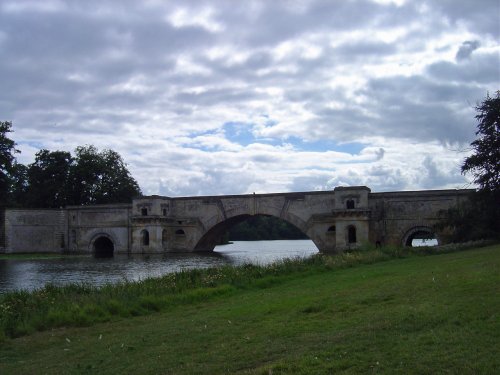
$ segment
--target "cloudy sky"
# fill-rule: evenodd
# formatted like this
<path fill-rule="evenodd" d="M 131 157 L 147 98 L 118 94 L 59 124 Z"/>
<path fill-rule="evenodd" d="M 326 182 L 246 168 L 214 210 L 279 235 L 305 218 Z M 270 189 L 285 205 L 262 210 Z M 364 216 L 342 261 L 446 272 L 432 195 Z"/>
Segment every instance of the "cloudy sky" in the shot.
<path fill-rule="evenodd" d="M 341 185 L 367 185 L 374 191 L 410 190 L 471 187 L 467 179 L 460 174 L 460 167 L 476 129 L 474 105 L 500 88 L 500 2 L 496 0 L 450 0 L 416 1 L 403 0 L 205 1 L 0 0 L 0 120 L 13 121 L 13 138 L 22 152 L 17 161 L 32 163 L 36 152 L 42 148 L 72 151 L 77 145 L 93 144 L 99 148 L 110 148 L 120 153 L 145 194 L 176 196 L 322 190 Z"/>

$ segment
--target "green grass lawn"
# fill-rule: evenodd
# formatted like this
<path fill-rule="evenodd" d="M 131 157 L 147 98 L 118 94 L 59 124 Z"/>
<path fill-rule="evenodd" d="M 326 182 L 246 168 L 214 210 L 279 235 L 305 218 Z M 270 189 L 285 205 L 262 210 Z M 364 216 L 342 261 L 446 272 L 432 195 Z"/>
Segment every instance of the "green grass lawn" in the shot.
<path fill-rule="evenodd" d="M 243 287 L 219 286 L 220 293 L 206 294 L 204 298 L 188 298 L 183 302 L 164 307 L 158 312 L 136 317 L 122 317 L 84 327 L 63 327 L 0 341 L 0 374 L 224 374 L 328 374 L 332 373 L 463 374 L 500 374 L 500 245 L 431 256 L 414 256 L 369 264 L 361 264 L 351 268 L 330 270 L 320 267 L 281 276 L 266 277 Z"/>

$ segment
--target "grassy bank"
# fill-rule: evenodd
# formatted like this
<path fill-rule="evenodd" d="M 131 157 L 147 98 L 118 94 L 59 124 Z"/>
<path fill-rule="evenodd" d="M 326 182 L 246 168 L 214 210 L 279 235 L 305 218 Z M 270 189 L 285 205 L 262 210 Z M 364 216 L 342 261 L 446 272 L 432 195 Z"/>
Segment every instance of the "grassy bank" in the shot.
<path fill-rule="evenodd" d="M 408 248 L 388 247 L 381 249 L 366 247 L 358 251 L 336 256 L 317 255 L 306 259 L 290 259 L 267 266 L 246 265 L 239 267 L 228 266 L 209 269 L 190 270 L 137 282 L 128 282 L 100 287 L 96 287 L 89 284 L 74 284 L 67 286 L 57 286 L 49 285 L 39 290 L 31 292 L 26 291 L 10 292 L 0 296 L 0 340 L 4 337 L 16 337 L 62 326 L 87 326 L 97 323 L 135 316 L 140 316 L 170 309 L 177 305 L 206 300 L 214 296 L 231 294 L 239 290 L 251 288 L 261 288 L 280 283 L 303 274 L 323 272 L 396 258 L 440 253 L 460 250 L 456 247 L 446 248 Z"/>
<path fill-rule="evenodd" d="M 289 261 L 266 267 L 246 266 L 184 272 L 160 278 L 98 289 L 87 286 L 49 287 L 34 293 L 11 293 L 1 298 L 1 315 L 4 338 L 0 345 L 0 373 L 255 373 L 327 373 L 342 371 L 347 373 L 372 372 L 389 373 L 498 373 L 499 359 L 495 350 L 500 339 L 499 297 L 500 245 L 477 249 L 423 257 L 402 249 L 372 250 L 335 257 L 319 256 L 305 260 Z M 437 250 L 423 249 L 418 252 L 433 252 Z M 62 325 L 67 328 L 50 329 Z"/>

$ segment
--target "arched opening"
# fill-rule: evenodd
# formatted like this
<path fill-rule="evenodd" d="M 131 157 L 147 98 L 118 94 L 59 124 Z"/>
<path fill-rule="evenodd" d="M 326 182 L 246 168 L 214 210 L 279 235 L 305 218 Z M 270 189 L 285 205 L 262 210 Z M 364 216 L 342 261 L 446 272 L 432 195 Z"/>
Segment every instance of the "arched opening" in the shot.
<path fill-rule="evenodd" d="M 253 215 L 244 214 L 236 216 L 230 218 L 213 226 L 209 231 L 205 233 L 198 242 L 195 248 L 196 251 L 212 251 L 216 245 L 223 243 L 220 239 L 226 239 L 225 243 L 240 241 L 258 241 L 281 240 L 306 240 L 310 239 L 299 226 L 287 220 L 274 216 L 261 214 Z"/>
<path fill-rule="evenodd" d="M 412 247 L 435 246 L 439 245 L 439 242 L 437 236 L 431 228 L 423 226 L 415 227 L 411 229 L 407 232 L 403 238 L 402 242 L 403 246 Z"/>
<path fill-rule="evenodd" d="M 336 232 L 336 227 L 337 226 L 333 225 L 329 227 L 327 231 L 330 235 L 331 234 L 335 232 Z"/>
<path fill-rule="evenodd" d="M 178 230 L 176 230 L 175 235 L 178 236 L 185 236 L 185 234 L 184 230 L 180 229 Z"/>
<path fill-rule="evenodd" d="M 149 232 L 146 230 L 142 230 L 141 233 L 141 245 L 144 246 L 149 246 Z"/>
<path fill-rule="evenodd" d="M 348 241 L 346 241 L 350 244 L 355 244 L 357 241 L 356 231 L 356 227 L 352 225 L 347 228 L 347 237 Z"/>
<path fill-rule="evenodd" d="M 112 241 L 108 237 L 102 236 L 101 236 L 94 241 L 93 248 L 94 257 L 99 258 L 112 257 L 114 252 L 114 245 Z"/>
<path fill-rule="evenodd" d="M 354 209 L 355 207 L 355 203 L 353 199 L 350 199 L 346 201 L 346 209 Z"/>

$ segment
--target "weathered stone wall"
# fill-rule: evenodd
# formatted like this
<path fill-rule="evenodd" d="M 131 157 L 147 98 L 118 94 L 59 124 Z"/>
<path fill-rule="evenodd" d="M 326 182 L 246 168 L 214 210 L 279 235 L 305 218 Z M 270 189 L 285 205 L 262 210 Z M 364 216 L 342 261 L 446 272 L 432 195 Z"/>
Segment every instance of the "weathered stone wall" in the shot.
<path fill-rule="evenodd" d="M 368 196 L 370 189 L 363 187 L 341 187 L 333 191 L 323 192 L 262 194 L 209 197 L 170 198 L 154 196 L 138 199 L 133 202 L 132 229 L 133 244 L 131 251 L 136 253 L 174 251 L 212 251 L 222 234 L 233 225 L 253 215 L 265 215 L 277 217 L 289 222 L 308 235 L 321 251 L 335 251 L 355 247 L 368 240 L 369 227 Z M 348 235 L 352 227 L 355 233 L 353 241 Z M 337 225 L 339 229 L 335 231 L 329 230 Z"/>
<path fill-rule="evenodd" d="M 427 230 L 434 233 L 437 237 L 438 242 L 441 243 L 440 233 L 435 233 L 433 226 L 438 222 L 440 212 L 456 205 L 460 202 L 469 198 L 474 190 L 441 190 L 437 191 L 425 191 L 378 193 L 371 193 L 369 197 L 371 214 L 370 227 L 370 233 L 369 237 L 371 242 L 379 241 L 383 244 L 404 245 L 409 236 L 416 230 Z"/>
<path fill-rule="evenodd" d="M 5 253 L 50 252 L 64 251 L 67 239 L 65 235 L 66 230 L 65 226 L 66 220 L 66 214 L 65 210 L 34 210 L 12 209 L 5 209 Z"/>
<path fill-rule="evenodd" d="M 102 246 L 103 242 L 112 246 L 115 253 L 147 253 L 211 251 L 229 228 L 253 215 L 266 215 L 278 217 L 294 225 L 302 231 L 324 252 L 338 252 L 359 246 L 365 242 L 400 245 L 409 243 L 415 236 L 424 233 L 435 234 L 440 242 L 440 233 L 433 233 L 433 226 L 439 218 L 439 212 L 456 205 L 470 196 L 472 190 L 453 190 L 377 193 L 371 193 L 369 187 L 339 187 L 331 191 L 319 191 L 315 192 L 172 198 L 156 196 L 144 197 L 135 200 L 130 204 L 79 206 L 68 207 L 64 210 L 6 210 L 4 216 L 0 215 L 0 225 L 4 232 L 3 241 L 0 231 L 0 248 L 7 252 L 64 251 L 71 253 L 90 253 L 96 250 L 96 241 Z"/>
<path fill-rule="evenodd" d="M 94 242 L 101 237 L 105 237 L 111 240 L 114 246 L 114 253 L 127 253 L 131 245 L 130 226 L 130 214 L 132 207 L 130 204 L 111 204 L 109 205 L 79 206 L 72 206 L 67 208 L 68 226 L 68 236 L 69 240 L 66 249 L 70 253 L 90 253 L 94 251 Z"/>

